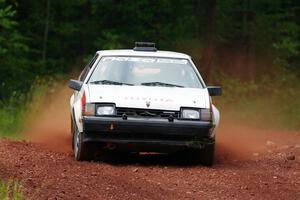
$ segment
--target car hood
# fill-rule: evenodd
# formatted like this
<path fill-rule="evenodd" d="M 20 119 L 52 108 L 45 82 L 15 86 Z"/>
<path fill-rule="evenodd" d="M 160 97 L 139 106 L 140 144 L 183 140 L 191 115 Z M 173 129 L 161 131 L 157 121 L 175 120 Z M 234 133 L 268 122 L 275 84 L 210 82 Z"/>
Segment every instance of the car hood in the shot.
<path fill-rule="evenodd" d="M 89 101 L 95 103 L 99 102 L 111 103 L 115 103 L 117 107 L 137 108 L 150 109 L 156 109 L 177 111 L 180 110 L 180 107 L 186 107 L 209 108 L 209 97 L 207 89 L 185 88 L 168 87 L 148 86 L 130 86 L 102 85 L 98 85 L 90 84 L 87 85 L 88 91 L 88 95 Z"/>

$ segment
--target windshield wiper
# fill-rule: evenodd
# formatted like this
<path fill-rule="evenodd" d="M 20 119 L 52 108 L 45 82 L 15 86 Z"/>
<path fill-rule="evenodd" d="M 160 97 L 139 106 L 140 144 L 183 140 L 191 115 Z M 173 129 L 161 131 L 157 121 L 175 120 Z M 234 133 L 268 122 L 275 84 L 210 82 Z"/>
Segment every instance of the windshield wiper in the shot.
<path fill-rule="evenodd" d="M 143 82 L 145 83 L 141 83 L 141 85 L 150 86 L 158 86 L 173 87 L 184 87 L 184 86 L 167 83 L 161 82 Z"/>
<path fill-rule="evenodd" d="M 128 85 L 132 86 L 133 84 L 126 83 L 114 81 L 108 80 L 101 80 L 97 81 L 93 81 L 89 83 L 93 84 L 97 84 L 112 85 Z"/>

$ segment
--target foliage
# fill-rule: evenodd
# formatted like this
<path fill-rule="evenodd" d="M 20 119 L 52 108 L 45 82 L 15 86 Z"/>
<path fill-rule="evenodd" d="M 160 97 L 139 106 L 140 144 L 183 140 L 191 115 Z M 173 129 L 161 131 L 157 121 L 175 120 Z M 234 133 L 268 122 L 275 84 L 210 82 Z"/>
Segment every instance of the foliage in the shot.
<path fill-rule="evenodd" d="M 0 3 L 0 58 L 0 81 L 1 79 L 0 86 L 0 101 L 5 98 L 10 98 L 10 94 L 14 96 L 18 91 L 24 91 L 29 86 L 30 82 L 30 72 L 28 68 L 28 62 L 24 56 L 28 50 L 28 47 L 23 43 L 24 38 L 16 28 L 17 22 L 13 18 L 16 14 L 16 12 L 11 5 L 6 5 L 5 1 L 1 0 Z M 20 80 L 24 77 L 28 78 L 26 79 Z"/>
<path fill-rule="evenodd" d="M 20 190 L 21 190 L 21 185 L 18 183 L 13 181 L 9 181 L 8 183 L 1 181 L 0 182 L 0 199 L 5 200 L 11 200 L 9 199 L 17 200 L 21 200 L 25 199 Z"/>
<path fill-rule="evenodd" d="M 49 90 L 49 88 L 55 88 L 56 82 L 62 79 L 61 77 L 57 76 L 53 77 L 51 76 L 49 77 L 36 77 L 31 86 L 29 90 L 26 94 L 21 94 L 13 93 L 10 98 L 0 102 L 0 137 L 16 138 L 20 139 L 21 135 L 17 133 L 19 133 L 22 129 L 24 125 L 28 122 L 28 112 L 34 113 L 34 116 L 36 116 L 40 110 L 42 106 L 43 100 L 45 96 Z"/>
<path fill-rule="evenodd" d="M 24 115 L 26 107 L 18 102 L 24 102 L 24 95 L 18 96 L 16 94 L 12 94 L 10 98 L 5 101 L 2 101 L 0 105 L 1 105 L 0 110 L 0 137 L 8 137 L 13 138 L 18 137 L 16 133 L 20 130 L 22 122 L 24 118 Z"/>

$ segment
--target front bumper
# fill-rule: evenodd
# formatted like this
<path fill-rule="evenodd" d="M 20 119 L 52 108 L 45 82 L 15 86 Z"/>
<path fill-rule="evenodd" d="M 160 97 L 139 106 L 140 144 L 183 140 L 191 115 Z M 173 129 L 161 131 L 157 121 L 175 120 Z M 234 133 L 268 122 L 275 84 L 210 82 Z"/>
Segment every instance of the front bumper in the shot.
<path fill-rule="evenodd" d="M 139 118 L 129 117 L 125 120 L 119 117 L 105 117 L 85 116 L 83 119 L 83 127 L 84 137 L 83 142 L 98 142 L 114 144 L 118 147 L 123 147 L 138 151 L 167 151 L 171 149 L 184 148 L 190 147 L 193 148 L 203 148 L 204 146 L 214 144 L 214 138 L 209 137 L 213 127 L 211 122 L 200 121 L 182 120 L 173 119 L 175 120 L 169 123 L 168 119 L 148 118 Z"/>

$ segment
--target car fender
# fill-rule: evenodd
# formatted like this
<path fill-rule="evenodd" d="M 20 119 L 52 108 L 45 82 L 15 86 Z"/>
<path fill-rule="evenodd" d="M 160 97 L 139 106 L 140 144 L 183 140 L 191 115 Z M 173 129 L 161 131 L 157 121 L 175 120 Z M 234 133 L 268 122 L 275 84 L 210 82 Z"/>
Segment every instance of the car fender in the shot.
<path fill-rule="evenodd" d="M 211 137 L 215 137 L 217 128 L 218 128 L 220 120 L 220 113 L 218 109 L 213 105 L 212 106 L 212 115 L 213 125 L 214 127 L 212 131 Z"/>
<path fill-rule="evenodd" d="M 74 113 L 73 119 L 76 125 L 79 132 L 81 132 L 83 131 L 82 118 L 82 110 L 81 99 L 83 94 L 84 88 L 83 86 L 82 88 L 79 92 L 75 92 L 72 96 L 71 99 L 72 103 L 71 101 L 72 111 L 70 111 Z"/>

